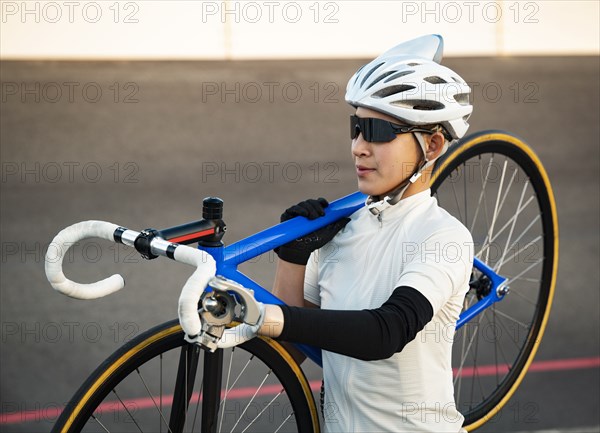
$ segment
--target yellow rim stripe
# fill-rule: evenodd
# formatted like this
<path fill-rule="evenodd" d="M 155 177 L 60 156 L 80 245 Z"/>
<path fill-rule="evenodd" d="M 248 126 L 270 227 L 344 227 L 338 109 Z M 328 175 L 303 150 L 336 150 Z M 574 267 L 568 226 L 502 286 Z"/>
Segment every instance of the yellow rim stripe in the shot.
<path fill-rule="evenodd" d="M 175 325 L 154 335 L 153 335 L 128 351 L 115 362 L 98 378 L 88 390 L 75 408 L 62 430 L 63 433 L 67 433 L 71 425 L 79 413 L 90 398 L 105 381 L 119 368 L 133 356 L 154 342 L 169 336 L 180 331 L 181 329 L 180 325 Z"/>
<path fill-rule="evenodd" d="M 456 152 L 456 156 L 445 161 L 432 177 L 431 184 L 435 181 L 441 172 L 461 153 L 469 149 L 478 144 L 492 140 L 509 142 L 525 152 L 531 159 L 540 173 L 548 194 L 553 221 L 554 241 L 554 259 L 547 307 L 543 317 L 538 336 L 534 343 L 531 353 L 518 377 L 512 387 L 497 405 L 487 414 L 479 420 L 474 423 L 464 427 L 466 430 L 471 431 L 476 429 L 488 421 L 499 412 L 512 396 L 522 381 L 537 351 L 545 330 L 553 300 L 558 266 L 558 223 L 556 206 L 553 191 L 549 179 L 545 170 L 536 154 L 523 142 L 515 137 L 507 134 L 497 133 L 490 133 L 477 137 L 471 141 L 463 144 L 460 148 L 460 152 Z"/>
<path fill-rule="evenodd" d="M 157 341 L 177 333 L 181 332 L 181 326 L 177 324 L 150 337 L 128 351 L 110 366 L 94 383 L 88 390 L 75 408 L 62 430 L 63 433 L 67 433 L 73 422 L 84 406 L 91 397 L 106 380 L 118 369 L 133 356 Z M 259 337 L 266 343 L 274 349 L 288 364 L 300 382 L 311 412 L 314 431 L 318 433 L 320 429 L 317 410 L 310 387 L 301 369 L 291 356 L 280 344 L 269 338 Z"/>
<path fill-rule="evenodd" d="M 313 428 L 316 433 L 320 432 L 320 426 L 318 420 L 318 414 L 310 386 L 301 368 L 285 348 L 280 344 L 278 342 L 267 337 L 260 336 L 260 338 L 271 346 L 288 364 L 291 367 L 302 386 L 306 399 L 309 403 L 313 425 Z"/>

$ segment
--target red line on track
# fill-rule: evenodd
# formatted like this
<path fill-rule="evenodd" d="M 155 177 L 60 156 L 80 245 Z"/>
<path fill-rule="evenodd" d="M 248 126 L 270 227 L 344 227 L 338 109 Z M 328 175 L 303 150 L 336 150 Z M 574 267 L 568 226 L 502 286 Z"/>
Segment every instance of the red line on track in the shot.
<path fill-rule="evenodd" d="M 532 362 L 527 373 L 573 370 L 596 368 L 600 368 L 600 357 L 580 358 L 542 361 Z M 16 412 L 5 412 L 0 414 L 0 425 L 15 424 L 37 421 L 52 421 L 57 419 L 63 408 L 53 404 L 42 409 L 28 410 Z M 508 365 L 484 365 L 476 368 L 472 367 L 465 367 L 460 372 L 461 377 L 486 376 L 508 373 Z M 151 409 L 155 407 L 155 403 L 151 398 L 142 398 L 128 399 L 123 402 L 128 408 L 143 409 Z M 227 399 L 234 400 L 253 396 L 256 392 L 256 388 L 250 387 L 232 389 L 227 395 Z M 105 402 L 99 407 L 99 411 L 124 411 L 123 406 L 119 400 Z M 278 385 L 269 385 L 262 387 L 256 396 L 273 396 L 283 389 Z M 317 380 L 309 382 L 312 391 L 320 391 L 321 381 Z M 166 407 L 170 406 L 172 401 L 172 395 L 162 397 L 162 405 Z M 192 402 L 198 401 L 199 393 L 195 392 L 192 397 Z M 3 402 L 3 408 L 8 407 L 8 402 Z M 454 375 L 459 374 L 454 368 Z M 157 400 L 156 404 L 160 404 Z"/>
<path fill-rule="evenodd" d="M 529 367 L 528 372 L 541 372 L 583 369 L 600 367 L 600 357 L 592 357 L 588 358 L 582 358 L 555 360 L 533 362 Z M 485 376 L 489 376 L 499 374 L 506 374 L 509 370 L 508 364 L 500 364 L 498 365 L 487 365 L 475 367 L 465 367 L 461 370 L 453 369 L 454 376 L 460 375 L 462 377 Z"/>

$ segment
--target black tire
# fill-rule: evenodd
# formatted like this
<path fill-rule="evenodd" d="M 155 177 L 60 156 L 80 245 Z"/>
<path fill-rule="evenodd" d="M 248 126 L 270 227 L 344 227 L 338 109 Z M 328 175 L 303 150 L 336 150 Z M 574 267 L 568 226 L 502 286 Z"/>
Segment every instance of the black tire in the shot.
<path fill-rule="evenodd" d="M 457 331 L 454 338 L 453 357 L 455 396 L 458 410 L 465 416 L 464 427 L 470 431 L 479 427 L 500 411 L 517 389 L 534 357 L 544 333 L 554 294 L 558 261 L 558 228 L 556 207 L 548 177 L 538 158 L 522 140 L 501 131 L 487 131 L 470 135 L 454 146 L 438 162 L 434 170 L 431 187 L 441 206 L 463 223 L 473 234 L 476 256 L 479 250 L 480 259 L 503 276 L 510 277 L 508 294 L 500 301 L 487 309 Z M 482 274 L 474 269 L 469 291 L 463 307 L 467 308 L 485 295 L 486 281 Z M 491 171 L 497 174 L 492 180 Z"/>
<path fill-rule="evenodd" d="M 179 322 L 175 320 L 158 326 L 140 335 L 116 351 L 88 378 L 65 408 L 54 427 L 52 432 L 109 431 L 164 431 L 242 431 L 255 418 L 248 431 L 276 431 L 319 432 L 318 415 L 310 387 L 302 371 L 288 353 L 275 341 L 265 338 L 255 338 L 227 352 L 232 354 L 226 361 L 219 361 L 220 367 L 205 367 L 211 358 L 204 358 L 204 365 L 201 355 L 210 356 L 198 346 L 185 343 Z M 208 389 L 210 380 L 203 380 L 203 368 L 205 377 L 223 379 L 223 390 L 218 382 L 218 389 L 223 399 L 215 404 L 217 420 L 211 428 L 201 427 L 206 424 L 204 402 L 209 400 L 205 393 L 200 404 L 201 387 Z M 191 387 L 181 386 L 182 396 L 188 395 L 188 405 L 180 405 L 183 417 L 171 416 L 175 410 L 178 392 L 174 382 L 187 383 L 180 372 L 193 372 L 194 359 L 199 360 L 198 374 L 186 374 Z M 236 376 L 240 364 L 249 377 Z M 233 353 L 243 358 L 238 365 Z M 241 422 L 232 429 L 235 419 Z M 222 418 L 228 424 L 221 427 Z"/>

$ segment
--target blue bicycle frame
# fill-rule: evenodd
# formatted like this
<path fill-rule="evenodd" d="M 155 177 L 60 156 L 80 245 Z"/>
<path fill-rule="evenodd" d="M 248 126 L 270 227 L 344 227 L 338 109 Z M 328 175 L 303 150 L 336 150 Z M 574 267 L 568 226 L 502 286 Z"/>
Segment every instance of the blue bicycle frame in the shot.
<path fill-rule="evenodd" d="M 237 269 L 238 265 L 293 240 L 306 235 L 316 230 L 340 219 L 349 216 L 362 207 L 367 197 L 359 191 L 332 202 L 325 210 L 325 216 L 312 220 L 302 217 L 297 217 L 293 219 L 279 224 L 225 247 L 199 247 L 210 254 L 216 260 L 217 274 L 238 282 L 242 285 L 253 290 L 256 299 L 260 302 L 268 304 L 282 305 L 282 301 Z M 456 330 L 460 328 L 478 314 L 504 297 L 504 292 L 499 290 L 507 279 L 499 275 L 479 259 L 474 258 L 474 267 L 487 277 L 491 283 L 490 293 L 468 309 L 462 312 L 457 322 Z M 318 365 L 322 365 L 320 349 L 303 345 L 298 345 L 301 350 Z"/>

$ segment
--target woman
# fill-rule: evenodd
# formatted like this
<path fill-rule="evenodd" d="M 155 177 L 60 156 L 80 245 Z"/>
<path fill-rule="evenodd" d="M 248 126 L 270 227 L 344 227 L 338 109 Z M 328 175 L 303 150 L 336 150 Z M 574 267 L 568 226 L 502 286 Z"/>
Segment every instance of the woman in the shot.
<path fill-rule="evenodd" d="M 459 432 L 464 418 L 455 408 L 451 367 L 452 337 L 468 286 L 473 261 L 472 240 L 468 230 L 457 220 L 438 206 L 429 189 L 432 165 L 452 141 L 462 137 L 468 128 L 467 120 L 472 111 L 469 101 L 470 88 L 456 73 L 440 65 L 443 43 L 438 35 L 429 35 L 399 45 L 358 70 L 348 83 L 346 99 L 357 110 L 351 117 L 352 156 L 355 162 L 359 190 L 368 195 L 367 205 L 346 219 L 277 249 L 279 259 L 273 291 L 289 306 L 266 305 L 259 333 L 285 341 L 309 344 L 322 348 L 325 391 L 325 431 L 406 431 Z M 290 208 L 282 216 L 282 221 L 301 215 L 312 219 L 324 215 L 325 199 L 308 200 Z"/>

